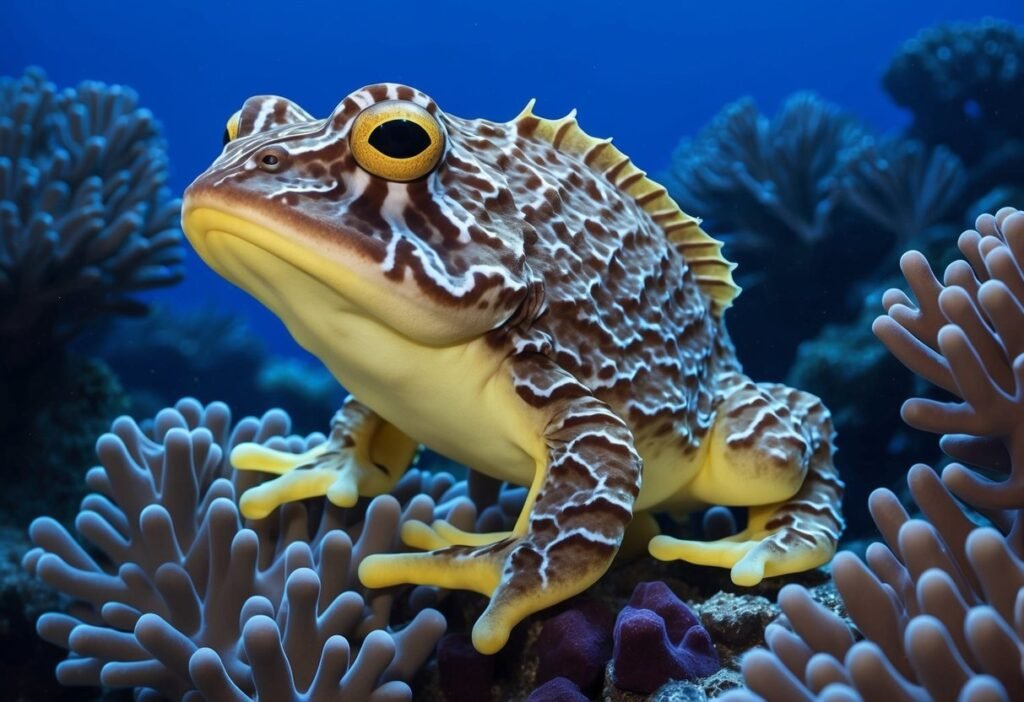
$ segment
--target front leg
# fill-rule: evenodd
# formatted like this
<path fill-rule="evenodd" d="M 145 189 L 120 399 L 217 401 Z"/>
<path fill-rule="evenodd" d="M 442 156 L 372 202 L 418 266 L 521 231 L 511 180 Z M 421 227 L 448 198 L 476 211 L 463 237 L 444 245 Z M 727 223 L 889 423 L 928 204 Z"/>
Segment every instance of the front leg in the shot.
<path fill-rule="evenodd" d="M 491 597 L 490 603 L 474 627 L 472 637 L 476 650 L 490 655 L 505 646 L 512 628 L 530 614 L 562 601 L 588 588 L 607 570 L 621 542 L 640 488 L 641 462 L 628 426 L 582 384 L 547 357 L 532 353 L 509 361 L 519 405 L 508 421 L 529 421 L 542 416 L 543 447 L 536 458 L 536 472 L 527 502 L 511 534 L 487 544 L 456 544 L 425 553 L 370 556 L 361 563 L 359 574 L 365 586 L 376 588 L 406 583 L 475 590 Z"/>
<path fill-rule="evenodd" d="M 240 499 L 240 510 L 245 517 L 251 519 L 263 518 L 283 503 L 325 495 L 332 503 L 342 507 L 353 507 L 360 496 L 372 496 L 388 492 L 402 476 L 414 459 L 418 444 L 354 397 L 350 395 L 332 419 L 330 436 L 324 443 L 302 454 L 277 451 L 255 443 L 240 444 L 232 452 L 230 459 L 234 469 L 273 473 L 281 476 L 247 490 Z"/>

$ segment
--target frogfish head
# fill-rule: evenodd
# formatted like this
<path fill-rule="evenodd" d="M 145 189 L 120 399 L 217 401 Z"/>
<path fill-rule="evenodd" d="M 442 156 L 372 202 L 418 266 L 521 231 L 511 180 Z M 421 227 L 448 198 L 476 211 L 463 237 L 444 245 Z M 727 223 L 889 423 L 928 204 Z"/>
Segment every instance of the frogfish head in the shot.
<path fill-rule="evenodd" d="M 228 120 L 223 153 L 185 190 L 182 228 L 201 258 L 227 279 L 249 292 L 280 316 L 301 344 L 314 325 L 324 325 L 332 315 L 357 315 L 424 345 L 455 345 L 497 329 L 513 318 L 525 299 L 531 281 L 523 244 L 532 237 L 531 225 L 521 217 L 501 166 L 510 159 L 498 135 L 504 125 L 446 115 L 431 98 L 411 87 L 377 83 L 345 96 L 330 115 L 319 120 L 285 98 L 264 95 L 251 98 Z"/>

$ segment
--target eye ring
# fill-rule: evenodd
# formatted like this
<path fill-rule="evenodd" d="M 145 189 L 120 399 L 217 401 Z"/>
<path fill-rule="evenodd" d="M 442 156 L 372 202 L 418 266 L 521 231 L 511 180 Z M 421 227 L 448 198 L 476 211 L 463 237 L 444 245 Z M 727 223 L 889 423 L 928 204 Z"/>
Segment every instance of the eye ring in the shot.
<path fill-rule="evenodd" d="M 372 105 L 357 115 L 349 134 L 349 142 L 353 157 L 361 168 L 372 175 L 396 182 L 407 182 L 417 180 L 432 172 L 440 161 L 445 149 L 445 135 L 440 122 L 423 107 L 409 101 L 391 100 Z"/>
<path fill-rule="evenodd" d="M 288 154 L 286 150 L 281 147 L 276 145 L 272 145 L 259 150 L 253 157 L 258 168 L 267 172 L 278 172 L 282 170 L 287 166 L 288 158 Z"/>

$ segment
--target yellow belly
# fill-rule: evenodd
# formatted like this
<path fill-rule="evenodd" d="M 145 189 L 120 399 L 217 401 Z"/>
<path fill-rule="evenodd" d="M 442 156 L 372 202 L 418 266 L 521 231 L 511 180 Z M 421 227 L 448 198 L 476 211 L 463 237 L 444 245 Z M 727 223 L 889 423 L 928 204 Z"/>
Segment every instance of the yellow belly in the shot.
<path fill-rule="evenodd" d="M 544 418 L 519 398 L 501 358 L 480 339 L 462 345 L 441 348 L 423 347 L 370 320 L 357 316 L 338 317 L 337 324 L 345 327 L 345 336 L 368 344 L 354 353 L 344 341 L 315 352 L 347 389 L 373 410 L 409 436 L 441 454 L 498 479 L 528 486 L 546 457 L 543 441 Z"/>
<path fill-rule="evenodd" d="M 654 510 L 661 511 L 691 511 L 706 506 L 691 496 L 687 488 L 693 481 L 706 459 L 706 450 L 702 449 L 692 453 L 688 458 L 682 454 L 675 436 L 662 439 L 655 438 L 638 441 L 637 450 L 644 462 L 644 466 L 641 490 L 634 505 L 634 511 Z"/>
<path fill-rule="evenodd" d="M 521 400 L 515 392 L 505 359 L 481 338 L 450 346 L 425 346 L 372 319 L 323 282 L 243 238 L 215 231 L 205 241 L 209 261 L 223 275 L 245 289 L 278 315 L 298 342 L 325 363 L 337 379 L 361 401 L 413 439 L 446 456 L 499 479 L 528 486 L 547 457 L 542 437 L 547 418 Z"/>

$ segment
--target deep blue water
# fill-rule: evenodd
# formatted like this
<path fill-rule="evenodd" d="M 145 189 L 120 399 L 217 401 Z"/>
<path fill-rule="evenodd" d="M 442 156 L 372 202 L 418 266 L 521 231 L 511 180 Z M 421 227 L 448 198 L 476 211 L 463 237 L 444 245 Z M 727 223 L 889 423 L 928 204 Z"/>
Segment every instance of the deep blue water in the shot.
<path fill-rule="evenodd" d="M 642 167 L 655 173 L 666 166 L 679 138 L 693 134 L 727 102 L 749 94 L 770 114 L 790 92 L 808 88 L 838 103 L 882 130 L 901 126 L 906 117 L 883 93 L 878 78 L 899 44 L 933 23 L 990 16 L 1024 23 L 1022 0 L 862 0 L 842 4 L 818 0 L 612 3 L 553 2 L 313 2 L 113 1 L 7 0 L 1 13 L 0 72 L 18 75 L 26 65 L 41 65 L 61 87 L 88 78 L 131 85 L 162 122 L 170 147 L 172 188 L 179 193 L 219 152 L 225 119 L 251 94 L 278 93 L 297 101 L 316 116 L 324 115 L 349 92 L 370 82 L 406 82 L 431 94 L 445 111 L 467 117 L 512 118 L 532 96 L 538 98 L 537 113 L 557 117 L 576 106 L 584 129 L 595 135 L 609 136 Z M 246 295 L 228 285 L 190 254 L 186 283 L 150 296 L 184 306 L 211 304 L 246 311 L 272 349 L 291 354 L 297 349 L 278 321 Z"/>

